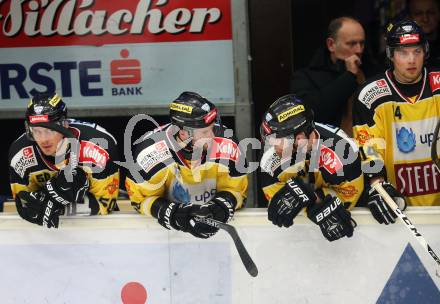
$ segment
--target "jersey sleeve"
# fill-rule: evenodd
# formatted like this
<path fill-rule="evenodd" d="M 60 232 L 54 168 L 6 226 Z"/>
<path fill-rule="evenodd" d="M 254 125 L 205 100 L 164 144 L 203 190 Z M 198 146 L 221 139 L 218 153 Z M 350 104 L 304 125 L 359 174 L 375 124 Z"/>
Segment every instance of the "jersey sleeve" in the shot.
<path fill-rule="evenodd" d="M 29 169 L 34 167 L 38 165 L 36 157 L 34 148 L 31 146 L 21 146 L 15 141 L 11 146 L 9 150 L 9 177 L 11 190 L 14 200 L 17 194 L 21 191 L 27 191 L 29 192 L 36 191 L 40 188 L 37 183 L 32 182 L 29 177 Z"/>
<path fill-rule="evenodd" d="M 353 135 L 355 140 L 359 147 L 362 163 L 362 167 L 366 172 L 368 177 L 379 176 L 385 176 L 384 162 L 385 148 L 386 145 L 384 139 L 385 133 L 383 129 L 384 119 L 383 107 L 378 106 L 374 107 L 371 104 L 362 102 L 363 98 L 362 90 L 353 106 Z"/>
<path fill-rule="evenodd" d="M 160 197 L 165 197 L 167 186 L 169 179 L 169 169 L 174 163 L 171 152 L 165 141 L 163 140 L 156 141 L 148 139 L 141 143 L 139 147 L 135 149 L 134 158 L 134 162 L 128 172 L 125 184 L 132 206 L 139 213 L 147 215 L 151 215 L 151 208 L 154 202 Z"/>

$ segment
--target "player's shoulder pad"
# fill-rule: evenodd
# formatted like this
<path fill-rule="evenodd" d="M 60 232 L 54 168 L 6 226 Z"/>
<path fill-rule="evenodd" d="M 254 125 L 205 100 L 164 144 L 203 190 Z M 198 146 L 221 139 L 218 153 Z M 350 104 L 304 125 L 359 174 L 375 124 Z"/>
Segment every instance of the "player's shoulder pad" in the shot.
<path fill-rule="evenodd" d="M 372 109 L 373 103 L 377 103 L 377 101 L 386 96 L 392 95 L 392 90 L 390 84 L 386 78 L 384 72 L 368 80 L 360 87 L 358 96 L 358 100 L 363 104 L 369 109 Z"/>
<path fill-rule="evenodd" d="M 270 147 L 267 151 L 264 152 L 262 156 L 260 161 L 260 165 L 261 171 L 267 173 L 273 177 L 275 173 L 276 170 L 280 167 L 281 163 L 281 159 L 276 152 L 274 147 Z"/>
<path fill-rule="evenodd" d="M 82 121 L 74 119 L 68 119 L 69 127 L 70 127 L 79 131 L 79 136 L 81 140 L 101 139 L 105 139 L 109 145 L 116 146 L 117 142 L 113 135 L 106 130 L 106 129 L 95 123 Z"/>
<path fill-rule="evenodd" d="M 432 67 L 428 69 L 428 78 L 431 89 L 432 92 L 435 93 L 439 94 L 440 92 L 440 68 L 436 68 Z"/>
<path fill-rule="evenodd" d="M 135 162 L 146 172 L 154 171 L 154 169 L 158 167 L 163 166 L 170 161 L 173 161 L 173 156 L 170 147 L 165 139 L 158 140 L 154 140 L 151 138 L 146 138 L 136 149 L 134 156 Z"/>
<path fill-rule="evenodd" d="M 234 162 L 238 161 L 242 154 L 242 152 L 239 147 L 238 143 L 232 138 L 214 137 L 212 141 L 212 146 L 210 151 L 209 158 L 215 160 L 222 159 L 226 159 Z"/>
<path fill-rule="evenodd" d="M 9 153 L 9 161 L 10 165 L 15 172 L 22 178 L 24 178 L 27 169 L 38 165 L 38 162 L 36 153 L 36 149 L 30 140 L 29 141 L 26 137 L 24 133 L 23 135 L 13 142 L 10 148 Z"/>
<path fill-rule="evenodd" d="M 350 149 L 357 153 L 359 149 L 354 139 L 350 138 L 345 131 L 338 127 L 333 126 L 328 124 L 316 123 L 315 124 L 316 128 L 320 135 L 322 140 L 327 140 L 332 139 L 333 143 L 334 146 L 339 145 L 348 145 Z"/>

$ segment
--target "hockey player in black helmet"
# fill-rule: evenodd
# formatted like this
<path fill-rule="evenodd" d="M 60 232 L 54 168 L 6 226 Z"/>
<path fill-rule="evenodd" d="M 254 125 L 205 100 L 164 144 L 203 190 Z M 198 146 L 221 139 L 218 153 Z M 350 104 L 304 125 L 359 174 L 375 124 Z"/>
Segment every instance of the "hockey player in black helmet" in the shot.
<path fill-rule="evenodd" d="M 25 114 L 25 125 L 26 133 L 19 137 L 11 146 L 9 152 L 9 173 L 12 193 L 15 199 L 17 210 L 21 217 L 29 222 L 51 228 L 57 228 L 59 223 L 59 215 L 63 214 L 66 206 L 74 203 L 82 204 L 87 196 L 91 214 L 106 214 L 115 203 L 119 182 L 119 172 L 112 160 L 117 158 L 116 144 L 113 137 L 104 130 L 95 124 L 67 119 L 67 108 L 60 96 L 55 93 L 47 94 L 38 94 L 31 98 Z M 109 146 L 105 149 L 92 141 L 98 138 L 105 140 Z"/>
<path fill-rule="evenodd" d="M 245 161 L 245 156 L 231 134 L 227 136 L 226 128 L 220 124 L 219 113 L 214 104 L 205 98 L 194 92 L 183 92 L 170 105 L 170 117 L 171 123 L 161 127 L 153 132 L 141 143 L 133 149 L 135 162 L 139 165 L 141 180 L 136 180 L 134 176 L 129 174 L 126 180 L 126 186 L 133 206 L 140 213 L 153 216 L 165 228 L 178 230 L 189 233 L 196 237 L 207 238 L 215 234 L 218 230 L 193 219 L 198 216 L 208 216 L 223 222 L 227 222 L 233 217 L 235 210 L 242 207 L 247 193 L 247 174 L 237 168 L 238 163 Z"/>
<path fill-rule="evenodd" d="M 327 240 L 333 241 L 346 236 L 351 238 L 355 226 L 348 209 L 354 207 L 362 191 L 363 181 L 357 147 L 341 129 L 313 122 L 313 112 L 300 100 L 292 93 L 276 100 L 264 114 L 260 129 L 262 139 L 264 143 L 264 153 L 260 161 L 262 189 L 268 201 L 268 219 L 275 225 L 282 227 L 291 227 L 294 219 L 302 209 L 306 207 L 308 217 L 320 227 L 322 233 Z"/>
<path fill-rule="evenodd" d="M 405 209 L 407 203 L 414 206 L 424 206 L 439 205 L 440 193 L 435 185 L 439 183 L 440 179 L 430 157 L 430 144 L 424 140 L 425 134 L 433 134 L 440 112 L 436 99 L 440 93 L 440 69 L 433 67 L 427 67 L 425 63 L 429 55 L 429 45 L 421 28 L 412 20 L 404 19 L 388 24 L 386 36 L 386 51 L 390 66 L 388 70 L 368 80 L 359 88 L 353 108 L 353 128 L 354 136 L 360 148 L 366 180 L 366 187 L 361 202 L 369 207 L 377 222 L 387 224 L 394 223 L 397 216 L 388 206 L 378 192 L 369 186 L 374 182 L 379 181 L 401 209 Z M 421 171 L 427 178 L 419 178 L 417 172 Z"/>

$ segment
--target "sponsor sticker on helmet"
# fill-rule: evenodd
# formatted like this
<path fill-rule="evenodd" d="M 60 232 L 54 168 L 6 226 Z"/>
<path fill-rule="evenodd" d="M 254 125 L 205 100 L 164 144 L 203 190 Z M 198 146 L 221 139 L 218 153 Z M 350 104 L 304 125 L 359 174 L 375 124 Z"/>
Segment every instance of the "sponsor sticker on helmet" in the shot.
<path fill-rule="evenodd" d="M 33 116 L 29 116 L 29 120 L 31 124 L 39 123 L 44 122 L 48 122 L 49 120 L 48 115 L 35 115 Z"/>
<path fill-rule="evenodd" d="M 399 37 L 401 42 L 399 43 L 404 44 L 409 44 L 418 43 L 420 40 L 419 34 L 405 34 Z"/>
<path fill-rule="evenodd" d="M 264 129 L 265 134 L 267 134 L 267 135 L 272 133 L 272 129 L 271 129 L 266 121 L 263 121 L 262 125 L 263 131 Z"/>
<path fill-rule="evenodd" d="M 204 118 L 205 123 L 207 124 L 211 123 L 216 117 L 217 115 L 217 111 L 218 110 L 214 109 L 212 111 L 207 114 Z"/>
<path fill-rule="evenodd" d="M 177 103 L 171 103 L 170 108 L 172 110 L 186 113 L 191 114 L 194 107 L 190 106 Z"/>
<path fill-rule="evenodd" d="M 61 99 L 59 95 L 55 94 L 51 100 L 49 102 L 50 105 L 54 107 L 61 101 Z"/>
<path fill-rule="evenodd" d="M 282 122 L 291 117 L 297 114 L 305 111 L 305 109 L 303 105 L 297 105 L 282 113 L 278 115 L 278 122 Z"/>

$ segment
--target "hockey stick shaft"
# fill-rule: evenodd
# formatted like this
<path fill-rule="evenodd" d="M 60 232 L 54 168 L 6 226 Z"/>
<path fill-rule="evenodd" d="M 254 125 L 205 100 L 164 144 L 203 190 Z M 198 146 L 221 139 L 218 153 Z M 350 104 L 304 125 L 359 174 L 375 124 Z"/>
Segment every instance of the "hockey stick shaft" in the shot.
<path fill-rule="evenodd" d="M 257 267 L 247 251 L 236 230 L 234 226 L 206 217 L 195 217 L 194 219 L 198 222 L 203 223 L 212 227 L 221 229 L 226 231 L 230 235 L 234 242 L 235 246 L 244 266 L 249 274 L 254 277 L 258 276 L 258 271 Z"/>
<path fill-rule="evenodd" d="M 424 250 L 428 252 L 433 259 L 434 259 L 438 266 L 440 266 L 440 259 L 429 245 L 425 239 L 416 228 L 405 214 L 399 209 L 397 205 L 383 187 L 379 181 L 375 181 L 371 186 L 383 197 L 385 201 L 388 205 L 395 213 L 417 240 Z"/>

